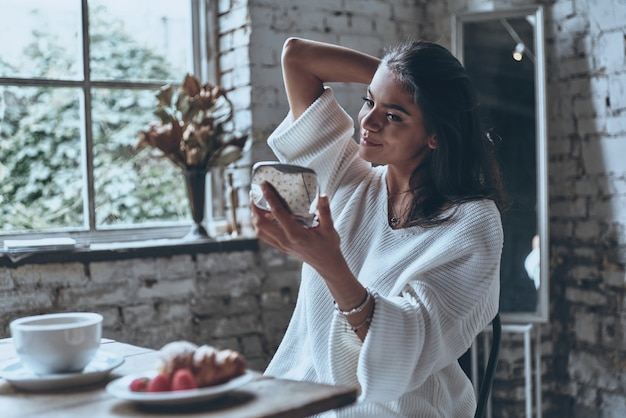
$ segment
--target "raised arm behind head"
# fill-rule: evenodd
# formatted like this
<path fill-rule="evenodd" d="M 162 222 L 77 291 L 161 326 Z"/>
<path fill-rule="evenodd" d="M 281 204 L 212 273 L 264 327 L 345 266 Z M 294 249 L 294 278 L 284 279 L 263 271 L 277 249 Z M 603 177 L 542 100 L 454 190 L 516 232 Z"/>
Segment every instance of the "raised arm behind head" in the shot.
<path fill-rule="evenodd" d="M 336 45 L 298 38 L 291 37 L 285 41 L 282 53 L 282 63 L 283 77 L 290 107 L 295 118 L 297 118 L 323 93 L 324 83 L 331 82 L 352 82 L 368 84 L 371 80 L 380 62 L 379 58 L 351 49 Z"/>

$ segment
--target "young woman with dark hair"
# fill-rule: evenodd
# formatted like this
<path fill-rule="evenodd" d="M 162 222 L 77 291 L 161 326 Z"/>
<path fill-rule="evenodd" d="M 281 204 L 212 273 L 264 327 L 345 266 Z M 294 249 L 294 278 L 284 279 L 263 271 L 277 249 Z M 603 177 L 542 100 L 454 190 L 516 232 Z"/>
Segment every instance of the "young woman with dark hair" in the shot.
<path fill-rule="evenodd" d="M 327 415 L 347 417 L 472 417 L 476 405 L 472 386 L 457 361 L 498 311 L 500 259 L 503 239 L 499 208 L 502 200 L 500 177 L 492 143 L 481 132 L 474 91 L 461 64 L 445 48 L 428 42 L 408 42 L 389 51 L 382 60 L 349 48 L 291 37 L 284 45 L 282 57 L 283 77 L 291 109 L 267 142 L 281 161 L 310 167 L 316 171 L 323 191 L 318 198 L 318 225 L 307 229 L 292 218 L 269 183 L 263 185 L 264 195 L 272 209 L 266 212 L 252 205 L 252 222 L 259 238 L 303 261 L 302 280 L 294 313 L 284 338 L 265 373 L 272 376 L 359 387 L 358 403 Z M 359 121 L 358 143 L 352 137 L 354 123 L 334 98 L 329 82 L 352 82 L 366 85 Z"/>

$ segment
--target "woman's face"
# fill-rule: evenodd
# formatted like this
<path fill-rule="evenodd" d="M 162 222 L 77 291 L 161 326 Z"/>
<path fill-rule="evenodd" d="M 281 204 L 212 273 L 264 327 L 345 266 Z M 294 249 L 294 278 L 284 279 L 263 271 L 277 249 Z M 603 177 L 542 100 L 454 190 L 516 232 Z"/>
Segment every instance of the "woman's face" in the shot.
<path fill-rule="evenodd" d="M 365 160 L 377 164 L 385 164 L 409 173 L 425 160 L 432 149 L 436 148 L 436 142 L 434 134 L 428 135 L 425 128 L 421 110 L 413 101 L 411 96 L 397 80 L 394 74 L 386 66 L 381 65 L 375 74 L 367 90 L 363 105 L 358 116 L 360 131 L 359 156 Z"/>

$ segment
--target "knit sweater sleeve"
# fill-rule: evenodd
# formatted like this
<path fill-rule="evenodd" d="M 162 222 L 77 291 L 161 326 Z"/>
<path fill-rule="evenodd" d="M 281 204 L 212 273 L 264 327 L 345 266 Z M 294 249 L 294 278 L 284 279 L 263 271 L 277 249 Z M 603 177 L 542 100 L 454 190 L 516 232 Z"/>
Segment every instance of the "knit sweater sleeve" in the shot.
<path fill-rule="evenodd" d="M 440 226 L 435 238 L 427 250 L 408 263 L 397 279 L 390 294 L 375 293 L 375 310 L 366 339 L 363 343 L 352 333 L 346 331 L 345 319 L 336 314 L 333 320 L 329 353 L 331 360 L 334 383 L 357 384 L 361 389 L 360 402 L 385 402 L 393 400 L 424 385 L 435 385 L 428 392 L 438 393 L 433 375 L 455 362 L 470 346 L 474 338 L 491 320 L 498 310 L 500 257 L 502 245 L 502 230 L 498 211 L 492 201 L 465 203 L 450 225 Z"/>
<path fill-rule="evenodd" d="M 369 170 L 366 162 L 358 159 L 357 144 L 353 139 L 354 127 L 353 121 L 343 108 L 335 101 L 333 90 L 327 86 L 322 94 L 299 118 L 294 120 L 291 110 L 268 139 L 268 144 L 278 159 L 282 162 L 305 166 L 311 168 L 317 173 L 321 191 L 332 197 L 340 181 L 350 177 L 343 174 L 349 170 L 353 171 L 357 166 Z"/>

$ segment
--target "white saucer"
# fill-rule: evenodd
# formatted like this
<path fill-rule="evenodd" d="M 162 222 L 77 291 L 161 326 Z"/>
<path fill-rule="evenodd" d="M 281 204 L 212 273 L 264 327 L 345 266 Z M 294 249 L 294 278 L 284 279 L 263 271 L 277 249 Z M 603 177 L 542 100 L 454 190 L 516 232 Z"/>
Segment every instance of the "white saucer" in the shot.
<path fill-rule="evenodd" d="M 252 371 L 247 371 L 242 375 L 232 379 L 225 383 L 213 386 L 195 389 L 164 392 L 134 392 L 130 390 L 130 384 L 134 379 L 141 378 L 152 378 L 157 374 L 156 370 L 144 373 L 128 375 L 110 382 L 106 388 L 108 393 L 118 398 L 146 405 L 178 405 L 196 403 L 208 400 L 225 394 L 253 380 L 258 374 Z"/>
<path fill-rule="evenodd" d="M 0 378 L 3 378 L 15 387 L 26 390 L 34 391 L 53 390 L 94 383 L 104 379 L 113 369 L 119 366 L 124 362 L 123 358 L 106 352 L 98 351 L 93 359 L 81 372 L 73 373 L 39 375 L 28 369 L 18 360 L 11 361 L 0 366 Z"/>

